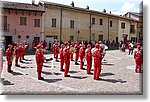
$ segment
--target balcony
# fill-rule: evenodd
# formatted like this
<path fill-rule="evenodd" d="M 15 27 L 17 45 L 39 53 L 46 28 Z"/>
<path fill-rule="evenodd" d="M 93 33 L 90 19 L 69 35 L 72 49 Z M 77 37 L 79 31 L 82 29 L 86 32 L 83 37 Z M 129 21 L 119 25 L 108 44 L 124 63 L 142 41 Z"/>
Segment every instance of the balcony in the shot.
<path fill-rule="evenodd" d="M 9 24 L 4 24 L 2 27 L 2 31 L 7 32 L 9 32 Z"/>

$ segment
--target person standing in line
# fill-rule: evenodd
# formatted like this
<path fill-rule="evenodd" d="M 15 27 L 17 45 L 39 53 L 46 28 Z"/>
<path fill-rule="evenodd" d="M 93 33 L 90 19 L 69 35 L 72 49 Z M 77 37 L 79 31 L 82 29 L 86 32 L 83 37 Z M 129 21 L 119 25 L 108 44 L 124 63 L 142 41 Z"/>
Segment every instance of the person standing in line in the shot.
<path fill-rule="evenodd" d="M 65 45 L 63 44 L 61 44 L 61 49 L 59 50 L 60 56 L 60 71 L 64 71 L 63 66 L 64 64 L 64 60 L 63 51 L 65 47 Z"/>

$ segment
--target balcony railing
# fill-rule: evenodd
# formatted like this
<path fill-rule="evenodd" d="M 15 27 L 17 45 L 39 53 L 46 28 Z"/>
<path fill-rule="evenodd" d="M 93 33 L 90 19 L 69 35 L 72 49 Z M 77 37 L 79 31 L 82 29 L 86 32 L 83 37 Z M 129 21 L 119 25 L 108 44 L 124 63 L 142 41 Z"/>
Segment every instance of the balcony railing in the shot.
<path fill-rule="evenodd" d="M 5 32 L 9 32 L 9 24 L 5 24 L 2 26 L 2 30 Z"/>

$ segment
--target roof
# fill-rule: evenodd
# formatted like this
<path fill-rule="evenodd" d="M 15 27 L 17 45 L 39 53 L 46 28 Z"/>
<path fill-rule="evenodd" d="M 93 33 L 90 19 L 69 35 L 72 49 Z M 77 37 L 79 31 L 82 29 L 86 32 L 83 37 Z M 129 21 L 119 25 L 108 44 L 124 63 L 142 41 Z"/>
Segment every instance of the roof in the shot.
<path fill-rule="evenodd" d="M 61 4 L 51 2 L 43 1 L 42 1 L 46 7 L 50 6 L 53 7 L 64 8 L 72 10 L 82 11 L 90 13 L 100 14 L 109 16 L 110 17 L 116 17 L 122 19 L 130 20 L 133 21 L 137 21 L 137 22 L 139 21 L 132 18 L 122 16 L 113 14 L 111 14 L 103 12 L 92 10 L 84 8 L 77 7 L 73 7 L 70 5 L 71 6 L 67 5 Z"/>
<path fill-rule="evenodd" d="M 33 11 L 37 11 L 44 12 L 43 7 L 42 6 L 33 4 L 25 3 L 11 2 L 4 1 L 0 1 L 0 6 L 4 9 L 9 9 L 22 10 Z"/>
<path fill-rule="evenodd" d="M 124 15 L 131 14 L 135 16 L 140 16 L 140 13 L 134 12 L 128 12 Z"/>

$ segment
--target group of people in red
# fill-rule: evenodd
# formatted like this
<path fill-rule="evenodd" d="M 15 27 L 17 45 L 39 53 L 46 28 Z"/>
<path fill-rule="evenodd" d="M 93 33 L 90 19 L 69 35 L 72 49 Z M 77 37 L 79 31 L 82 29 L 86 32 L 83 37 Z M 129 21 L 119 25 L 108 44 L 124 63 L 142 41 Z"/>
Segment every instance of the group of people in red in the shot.
<path fill-rule="evenodd" d="M 7 49 L 6 52 L 7 66 L 8 64 L 7 70 L 9 73 L 13 72 L 11 69 L 13 59 L 15 58 L 15 65 L 16 67 L 20 67 L 20 65 L 18 63 L 19 60 L 22 64 L 23 60 L 25 60 L 24 56 L 26 52 L 28 49 L 28 44 L 24 43 L 17 44 L 19 43 L 15 42 L 13 47 L 11 44 L 9 44 Z"/>
<path fill-rule="evenodd" d="M 58 42 L 54 42 L 53 47 L 54 57 L 57 62 L 58 60 L 58 54 L 60 54 L 60 71 L 64 71 L 64 77 L 69 77 L 70 75 L 68 73 L 70 66 L 70 61 L 73 61 L 73 55 L 75 52 L 75 59 L 74 61 L 75 65 L 79 65 L 80 65 L 80 69 L 87 70 L 87 74 L 93 74 L 91 73 L 92 61 L 92 56 L 94 59 L 94 79 L 99 80 L 99 78 L 101 70 L 102 60 L 104 56 L 103 49 L 103 48 L 100 43 L 96 43 L 92 53 L 92 48 L 90 44 L 87 45 L 87 48 L 85 48 L 85 44 L 79 44 L 78 40 L 77 42 L 76 40 L 75 44 L 72 42 L 66 42 L 63 44 L 61 44 L 61 46 L 60 51 L 58 47 Z M 84 59 L 88 60 L 87 61 L 87 69 L 83 68 L 84 63 Z M 80 58 L 80 64 L 78 63 L 78 59 Z"/>
<path fill-rule="evenodd" d="M 77 40 L 75 43 L 71 42 L 66 42 L 61 44 L 59 50 L 59 46 L 58 42 L 54 42 L 53 47 L 53 51 L 55 60 L 58 61 L 58 56 L 60 56 L 60 71 L 64 71 L 64 77 L 69 77 L 70 75 L 68 74 L 70 66 L 70 61 L 74 61 L 75 65 L 79 65 L 80 65 L 80 69 L 87 70 L 87 74 L 92 74 L 91 72 L 92 62 L 92 57 L 94 62 L 94 79 L 98 80 L 101 78 L 99 78 L 101 71 L 102 63 L 102 59 L 103 59 L 105 55 L 104 46 L 102 46 L 103 42 L 101 41 L 98 42 L 100 43 L 95 43 L 94 48 L 92 48 L 91 44 L 88 44 L 85 48 L 85 44 L 84 43 L 80 44 L 79 43 Z M 24 57 L 25 54 L 28 49 L 28 44 L 24 43 L 19 44 L 16 42 L 15 42 L 13 47 L 11 44 L 8 45 L 8 49 L 6 51 L 6 57 L 8 65 L 7 70 L 10 74 L 12 72 L 11 68 L 13 59 L 14 59 L 15 56 L 15 65 L 16 67 L 20 67 L 20 64 L 19 66 L 18 61 L 22 62 L 22 60 L 25 60 Z M 38 77 L 39 80 L 43 80 L 44 79 L 41 75 L 42 71 L 42 67 L 45 59 L 47 58 L 44 57 L 44 53 L 46 50 L 46 46 L 43 46 L 44 43 L 43 42 L 39 42 L 36 46 L 37 47 L 34 47 L 36 50 L 35 54 L 36 58 L 37 69 Z M 141 43 L 137 43 L 137 49 L 138 50 L 134 51 L 134 58 L 136 63 L 136 67 L 135 72 L 140 73 L 141 73 L 141 67 L 143 63 L 143 52 L 141 48 Z M 83 68 L 84 64 L 84 60 L 88 61 L 87 62 L 87 69 Z M 75 60 L 73 60 L 73 56 L 75 53 Z M 78 59 L 80 58 L 80 64 L 78 63 Z M 131 47 L 132 47 L 131 43 L 130 46 Z M 12 49 L 13 48 L 13 51 Z"/>

